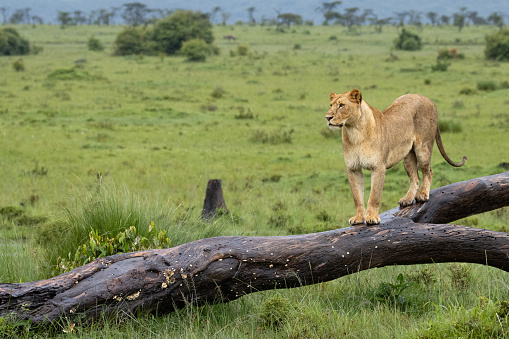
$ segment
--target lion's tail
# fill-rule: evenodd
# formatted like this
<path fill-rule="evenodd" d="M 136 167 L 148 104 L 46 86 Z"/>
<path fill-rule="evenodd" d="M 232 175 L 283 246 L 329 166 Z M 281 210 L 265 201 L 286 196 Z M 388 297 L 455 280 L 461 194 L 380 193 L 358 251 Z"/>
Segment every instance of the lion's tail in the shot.
<path fill-rule="evenodd" d="M 438 124 L 437 125 L 436 140 L 438 148 L 443 158 L 451 165 L 455 167 L 459 167 L 463 166 L 467 159 L 468 159 L 467 156 L 463 156 L 462 162 L 460 163 L 456 163 L 452 161 L 446 153 L 441 139 L 440 130 Z"/>

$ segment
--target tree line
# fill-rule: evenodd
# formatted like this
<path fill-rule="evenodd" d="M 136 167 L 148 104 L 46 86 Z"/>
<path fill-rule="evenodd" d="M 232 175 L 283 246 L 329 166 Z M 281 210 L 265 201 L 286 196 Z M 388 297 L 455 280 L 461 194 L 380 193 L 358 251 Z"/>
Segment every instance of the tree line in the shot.
<path fill-rule="evenodd" d="M 426 24 L 439 26 L 452 24 L 460 30 L 467 25 L 495 25 L 501 28 L 504 26 L 504 14 L 495 12 L 485 18 L 479 15 L 477 11 L 470 11 L 465 7 L 461 7 L 458 12 L 450 16 L 444 15 L 431 11 L 426 13 L 415 10 L 396 12 L 390 17 L 381 17 L 372 9 L 361 9 L 357 7 L 351 7 L 338 10 L 343 1 L 334 1 L 332 2 L 324 2 L 315 9 L 322 14 L 324 19 L 322 25 L 336 24 L 343 25 L 352 31 L 356 26 L 371 25 L 381 32 L 383 25 L 413 25 L 420 27 Z M 57 11 L 56 21 L 63 27 L 74 25 L 111 25 L 119 23 L 117 19 L 121 18 L 124 24 L 135 26 L 152 24 L 158 20 L 172 14 L 176 10 L 164 9 L 152 9 L 140 2 L 129 2 L 119 7 L 103 8 L 86 13 L 80 10 L 71 11 Z M 255 25 L 275 24 L 278 28 L 292 25 L 313 24 L 313 21 L 303 21 L 302 16 L 294 13 L 282 13 L 276 9 L 273 18 L 262 17 L 258 22 L 253 15 L 257 9 L 253 6 L 247 8 L 248 24 Z M 31 8 L 15 9 L 12 13 L 8 7 L 2 6 L 0 10 L 4 24 L 31 24 L 35 25 L 44 23 L 42 17 L 32 14 Z M 231 17 L 230 13 L 217 6 L 205 13 L 212 23 L 226 24 L 227 20 Z"/>

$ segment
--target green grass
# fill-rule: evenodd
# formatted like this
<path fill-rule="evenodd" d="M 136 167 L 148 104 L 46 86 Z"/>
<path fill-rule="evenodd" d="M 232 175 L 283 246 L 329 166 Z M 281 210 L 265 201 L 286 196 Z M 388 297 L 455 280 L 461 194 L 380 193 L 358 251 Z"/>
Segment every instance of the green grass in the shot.
<path fill-rule="evenodd" d="M 342 155 L 340 134 L 327 131 L 325 121 L 329 93 L 359 88 L 366 102 L 383 110 L 399 96 L 410 92 L 424 94 L 436 102 L 445 150 L 454 161 L 469 156 L 466 166 L 455 169 L 445 163 L 436 148 L 432 161 L 434 173 L 433 188 L 463 180 L 503 172 L 509 159 L 507 99 L 509 64 L 484 60 L 484 35 L 498 30 L 493 27 L 465 27 L 460 34 L 455 27 L 425 27 L 420 33 L 424 49 L 414 52 L 392 51 L 392 43 L 398 33 L 396 27 L 385 27 L 381 35 L 364 26 L 355 35 L 338 26 L 296 27 L 278 34 L 273 27 L 215 26 L 214 33 L 222 53 L 202 63 L 186 62 L 184 57 L 112 57 L 112 42 L 123 27 L 81 26 L 68 28 L 19 26 L 19 33 L 43 49 L 42 53 L 22 57 L 25 71 L 17 72 L 12 65 L 19 57 L 0 57 L 0 175 L 0 207 L 22 211 L 18 215 L 0 214 L 0 282 L 20 282 L 51 277 L 57 257 L 72 252 L 85 240 L 91 227 L 111 236 L 131 225 L 145 233 L 151 221 L 166 229 L 173 245 L 216 235 L 275 235 L 305 233 L 346 227 L 354 209 Z M 488 337 L 491 329 L 507 331 L 506 321 L 492 322 L 499 301 L 509 300 L 506 273 L 477 265 L 440 264 L 427 266 L 390 267 L 362 272 L 321 285 L 252 294 L 225 305 L 192 306 L 165 316 L 105 320 L 89 326 L 76 324 L 76 336 L 86 338 L 160 336 L 195 338 L 300 337 L 391 337 L 404 338 L 461 336 L 475 328 L 487 329 L 481 337 Z M 221 178 L 227 208 L 234 213 L 208 223 L 199 219 L 208 179 Z M 402 164 L 388 171 L 380 210 L 392 209 L 409 188 Z M 416 282 L 401 293 L 407 303 L 379 302 L 372 297 L 384 282 L 394 284 L 400 272 L 408 281 L 416 277 Z M 462 219 L 458 223 L 508 232 L 508 208 Z M 263 322 L 264 304 L 279 295 L 283 300 L 285 320 L 272 327 Z M 455 48 L 466 57 L 452 62 L 445 72 L 432 72 L 437 56 L 437 40 L 439 48 Z M 29 332 L 36 337 L 63 336 L 63 327 Z M 104 52 L 88 51 L 87 42 L 93 34 L 105 48 Z M 14 336 L 16 332 L 4 322 L 0 324 L 0 333 Z M 497 85 L 493 92 L 475 88 L 485 83 Z M 233 33 L 238 37 L 234 43 L 219 38 Z M 366 174 L 366 200 L 370 174 Z M 238 55 L 240 45 L 247 55 Z"/>

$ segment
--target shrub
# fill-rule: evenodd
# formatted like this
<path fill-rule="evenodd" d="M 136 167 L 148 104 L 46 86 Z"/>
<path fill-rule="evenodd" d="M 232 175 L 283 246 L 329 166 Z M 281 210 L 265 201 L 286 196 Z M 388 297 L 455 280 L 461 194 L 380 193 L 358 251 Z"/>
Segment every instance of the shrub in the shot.
<path fill-rule="evenodd" d="M 241 56 L 245 56 L 249 54 L 249 46 L 245 44 L 242 44 L 237 47 L 237 54 Z"/>
<path fill-rule="evenodd" d="M 444 48 L 446 49 L 443 49 L 439 50 L 438 55 L 438 60 L 442 60 L 459 59 L 464 59 L 465 57 L 466 56 L 462 53 L 458 53 L 457 49 L 454 48 L 450 49 Z"/>
<path fill-rule="evenodd" d="M 25 68 L 24 63 L 22 59 L 17 59 L 19 60 L 14 61 L 12 65 L 15 71 L 19 72 L 21 71 L 25 71 Z"/>
<path fill-rule="evenodd" d="M 185 41 L 190 41 L 197 38 L 207 44 L 211 44 L 214 40 L 212 32 L 212 25 L 207 14 L 203 14 L 200 12 L 195 12 L 187 10 L 178 10 L 168 17 L 156 22 L 152 31 L 149 36 L 152 52 L 164 52 L 167 54 L 174 54 L 180 50 Z M 193 44 L 197 44 L 195 41 Z"/>
<path fill-rule="evenodd" d="M 120 32 L 117 36 L 114 42 L 114 55 L 124 56 L 125 55 L 134 55 L 142 53 L 145 49 L 144 44 L 144 40 L 145 41 L 143 32 L 140 29 L 136 28 L 129 27 Z"/>
<path fill-rule="evenodd" d="M 486 43 L 485 52 L 484 50 L 486 59 L 504 61 L 509 61 L 509 29 L 505 29 L 494 34 L 485 36 Z"/>
<path fill-rule="evenodd" d="M 447 70 L 450 65 L 450 63 L 442 61 L 438 61 L 436 64 L 431 66 L 432 71 L 435 72 L 443 72 L 447 71 Z"/>
<path fill-rule="evenodd" d="M 27 55 L 30 51 L 30 46 L 28 40 L 21 37 L 17 31 L 13 28 L 8 27 L 6 28 L 0 29 L 0 55 Z"/>
<path fill-rule="evenodd" d="M 467 87 L 460 89 L 459 95 L 460 94 L 467 95 L 472 95 L 477 94 L 477 91 L 474 89 Z"/>
<path fill-rule="evenodd" d="M 87 45 L 89 50 L 92 51 L 102 51 L 104 50 L 104 46 L 102 44 L 100 40 L 93 36 L 91 36 L 88 40 Z"/>
<path fill-rule="evenodd" d="M 287 299 L 279 295 L 277 295 L 268 299 L 262 304 L 260 313 L 259 315 L 265 327 L 270 327 L 275 328 L 280 327 L 290 319 L 291 312 L 290 311 L 291 304 Z"/>
<path fill-rule="evenodd" d="M 183 42 L 180 51 L 182 55 L 186 56 L 188 61 L 205 61 L 207 56 L 211 54 L 211 49 L 209 45 L 202 39 L 194 39 Z"/>
<path fill-rule="evenodd" d="M 59 258 L 57 266 L 56 273 L 59 274 L 67 272 L 91 262 L 96 259 L 101 258 L 120 253 L 125 253 L 143 250 L 151 248 L 161 248 L 170 247 L 170 240 L 166 235 L 166 230 L 158 230 L 152 221 L 149 227 L 148 237 L 139 234 L 135 226 L 131 226 L 123 231 L 118 233 L 115 237 L 110 238 L 99 234 L 98 230 L 91 230 L 89 234 L 89 241 L 79 246 L 72 257 L 70 252 L 67 258 Z"/>
<path fill-rule="evenodd" d="M 395 48 L 401 50 L 411 50 L 409 51 L 419 50 L 422 48 L 422 44 L 421 39 L 418 35 L 407 31 L 407 30 L 403 29 L 399 36 L 395 41 Z"/>
<path fill-rule="evenodd" d="M 454 133 L 458 133 L 462 131 L 462 128 L 461 123 L 454 121 L 448 120 L 444 120 L 439 122 L 439 126 L 441 133 L 445 133 L 449 132 Z"/>
<path fill-rule="evenodd" d="M 498 89 L 498 87 L 495 81 L 489 80 L 482 80 L 484 81 L 479 81 L 477 84 L 477 89 L 481 91 L 493 91 Z"/>

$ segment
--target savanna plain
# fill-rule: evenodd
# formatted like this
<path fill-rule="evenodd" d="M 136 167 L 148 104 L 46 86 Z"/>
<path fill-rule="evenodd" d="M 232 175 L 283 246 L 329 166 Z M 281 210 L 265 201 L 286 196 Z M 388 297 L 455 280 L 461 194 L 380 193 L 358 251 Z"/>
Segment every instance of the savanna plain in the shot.
<path fill-rule="evenodd" d="M 465 154 L 469 158 L 465 166 L 454 169 L 444 161 L 435 145 L 432 167 L 435 173 L 432 188 L 509 170 L 509 84 L 509 64 L 484 59 L 485 35 L 498 31 L 496 27 L 439 27 L 407 28 L 422 36 L 423 48 L 418 51 L 395 51 L 392 46 L 400 28 L 386 26 L 381 34 L 366 26 L 351 32 L 341 26 L 296 26 L 279 33 L 271 26 L 214 26 L 214 35 L 221 54 L 208 57 L 205 62 L 189 62 L 182 56 L 112 56 L 113 43 L 122 26 L 31 27 L 17 26 L 18 33 L 42 49 L 38 54 L 21 57 L 25 70 L 17 72 L 13 65 L 20 57 L 0 57 L 0 283 L 12 283 L 46 279 L 58 273 L 60 258 L 71 258 L 78 247 L 89 242 L 89 231 L 111 238 L 133 225 L 141 235 L 147 235 L 151 222 L 169 238 L 172 246 L 216 235 L 279 235 L 309 233 L 346 227 L 354 209 L 343 160 L 340 134 L 329 131 L 324 117 L 329 105 L 329 93 L 360 89 L 366 102 L 382 110 L 405 93 L 419 93 L 432 99 L 437 105 L 445 150 L 457 162 Z M 166 338 L 450 338 L 482 338 L 509 337 L 509 274 L 483 265 L 453 263 L 379 268 L 353 274 L 330 282 L 288 290 L 274 290 L 250 294 L 227 304 L 190 306 L 170 314 L 108 317 L 92 324 L 62 322 L 49 328 L 35 328 L 29 323 L 0 319 L 0 335 L 7 337 Z M 224 196 L 229 212 L 204 222 L 200 215 L 208 179 L 222 179 Z M 401 163 L 388 171 L 380 211 L 393 208 L 408 189 L 408 179 Z M 457 224 L 508 232 L 509 208 L 461 219 Z M 446 71 L 432 71 L 440 49 L 454 49 L 465 58 L 451 59 Z M 100 52 L 87 50 L 87 40 L 94 35 L 107 48 Z M 235 34 L 236 41 L 222 40 L 222 36 Z M 370 183 L 366 173 L 366 199 Z"/>

